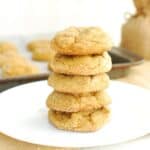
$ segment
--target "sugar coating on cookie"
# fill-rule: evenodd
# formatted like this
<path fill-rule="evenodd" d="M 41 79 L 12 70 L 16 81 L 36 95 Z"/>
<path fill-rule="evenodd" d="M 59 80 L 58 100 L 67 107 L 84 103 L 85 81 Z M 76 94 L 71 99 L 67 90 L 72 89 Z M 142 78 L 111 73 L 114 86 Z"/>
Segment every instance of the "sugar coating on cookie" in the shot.
<path fill-rule="evenodd" d="M 111 49 L 112 47 L 112 42 L 108 35 L 100 28 L 98 27 L 72 27 L 68 28 L 63 31 L 57 33 L 55 37 L 51 40 L 51 45 L 53 49 L 54 49 L 58 52 L 65 55 L 86 55 L 97 54 L 101 54 L 105 51 L 107 51 Z"/>
<path fill-rule="evenodd" d="M 111 58 L 107 52 L 105 52 L 101 55 L 97 55 L 79 56 L 68 56 L 57 54 L 54 57 L 49 63 L 49 67 L 55 72 L 60 73 L 71 75 L 93 75 L 110 71 L 112 67 L 112 65 Z"/>
<path fill-rule="evenodd" d="M 94 92 L 106 89 L 109 85 L 109 76 L 106 74 L 105 73 L 97 75 L 91 76 L 71 76 L 60 74 L 55 73 L 51 73 L 48 79 L 48 84 L 54 88 L 56 90 L 61 92 L 70 93 L 81 93 Z"/>
<path fill-rule="evenodd" d="M 60 129 L 75 131 L 86 132 L 95 131 L 103 127 L 103 126 L 109 119 L 109 113 L 110 115 L 109 109 L 105 108 L 98 109 L 91 111 L 87 111 L 71 113 L 59 112 L 60 111 L 49 110 L 48 117 L 50 122 L 55 126 Z"/>
<path fill-rule="evenodd" d="M 110 104 L 111 103 L 111 99 L 109 95 L 104 91 L 98 92 L 87 93 L 77 94 L 76 95 L 74 94 L 61 93 L 61 92 L 54 91 L 53 93 L 48 96 L 47 101 L 47 107 L 54 110 L 58 111 L 67 112 L 72 112 L 85 111 L 89 111 L 95 109 L 101 108 L 105 106 Z"/>

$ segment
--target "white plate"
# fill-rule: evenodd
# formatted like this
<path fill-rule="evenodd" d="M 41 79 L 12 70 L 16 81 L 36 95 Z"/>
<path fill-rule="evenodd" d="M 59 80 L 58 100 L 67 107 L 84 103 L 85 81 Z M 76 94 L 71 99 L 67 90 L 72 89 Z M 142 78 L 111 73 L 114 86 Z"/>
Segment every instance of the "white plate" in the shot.
<path fill-rule="evenodd" d="M 16 139 L 31 143 L 50 146 L 63 147 L 86 147 L 101 146 L 105 145 L 114 144 L 126 141 L 131 140 L 144 135 L 150 132 L 150 92 L 141 88 L 131 85 L 115 81 L 111 82 L 110 88 L 107 90 L 112 98 L 112 106 L 111 104 L 112 114 L 111 121 L 102 129 L 96 132 L 92 133 L 82 133 L 70 132 L 59 130 L 54 127 L 48 122 L 47 115 L 47 109 L 45 105 L 45 102 L 48 95 L 52 90 L 52 88 L 47 86 L 46 80 L 41 82 L 36 82 L 19 86 L 4 92 L 0 96 L 0 131 L 5 134 Z"/>

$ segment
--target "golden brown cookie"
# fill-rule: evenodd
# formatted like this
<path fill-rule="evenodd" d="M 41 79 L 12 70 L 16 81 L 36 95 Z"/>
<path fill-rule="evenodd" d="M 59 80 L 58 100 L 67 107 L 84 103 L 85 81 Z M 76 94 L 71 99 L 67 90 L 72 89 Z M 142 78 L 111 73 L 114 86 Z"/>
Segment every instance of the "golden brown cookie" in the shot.
<path fill-rule="evenodd" d="M 4 63 L 4 56 L 2 55 L 0 55 L 0 67 L 2 67 Z"/>
<path fill-rule="evenodd" d="M 30 75 L 34 75 L 39 73 L 39 69 L 34 65 L 25 60 L 15 60 L 17 61 L 13 61 L 4 65 L 3 64 L 2 71 L 2 76 L 6 78 L 7 77 L 14 77 L 23 76 Z"/>
<path fill-rule="evenodd" d="M 71 76 L 60 74 L 55 73 L 51 73 L 48 80 L 48 84 L 53 87 L 56 91 L 68 93 L 81 93 L 94 92 L 103 90 L 107 88 L 109 84 L 109 78 L 107 74 L 105 74 L 105 73 L 93 76 Z"/>
<path fill-rule="evenodd" d="M 20 60 L 21 59 L 22 61 L 22 57 L 19 55 L 20 54 L 12 51 L 7 51 L 7 52 L 0 54 L 0 67 L 1 67 L 6 64 L 11 63 L 15 61 L 15 62 Z"/>
<path fill-rule="evenodd" d="M 32 51 L 32 58 L 33 60 L 42 61 L 50 61 L 53 57 L 55 55 L 55 51 L 51 48 L 50 43 L 50 41 L 48 40 L 36 40 L 31 42 L 30 42 L 27 47 L 28 47 L 29 50 Z"/>
<path fill-rule="evenodd" d="M 103 108 L 99 109 L 91 111 L 79 112 L 73 113 L 57 112 L 59 111 L 49 110 L 49 112 L 48 117 L 50 122 L 55 126 L 60 129 L 67 130 L 83 132 L 88 132 L 95 131 L 103 127 L 103 126 L 109 119 L 109 115 L 110 113 L 108 109 L 106 108 Z"/>
<path fill-rule="evenodd" d="M 97 92 L 90 93 L 76 94 L 77 95 L 71 94 L 62 93 L 55 91 L 53 93 L 48 96 L 46 104 L 47 104 L 47 107 L 53 110 L 65 112 L 72 112 L 85 111 L 89 111 L 95 109 L 102 108 L 102 107 L 110 104 L 111 103 L 111 99 L 108 94 L 105 91 Z"/>
<path fill-rule="evenodd" d="M 105 52 L 101 55 L 97 55 L 79 56 L 68 56 L 57 54 L 54 57 L 49 63 L 49 68 L 51 68 L 54 72 L 59 73 L 71 75 L 93 75 L 110 71 L 112 67 L 112 65 L 111 58 L 107 52 Z"/>
<path fill-rule="evenodd" d="M 17 48 L 13 43 L 9 42 L 0 42 L 0 54 L 2 54 L 9 51 L 9 52 L 14 51 L 12 52 L 17 52 Z"/>
<path fill-rule="evenodd" d="M 65 30 L 58 33 L 56 35 L 51 41 L 51 45 L 53 49 L 57 51 L 59 53 L 66 55 L 86 55 L 97 54 L 101 54 L 105 51 L 107 51 L 111 49 L 112 45 L 112 43 L 110 39 L 106 33 L 101 29 L 97 27 L 72 27 L 65 29 Z"/>
<path fill-rule="evenodd" d="M 37 49 L 43 49 L 41 48 L 46 49 L 50 49 L 50 41 L 48 40 L 33 40 L 35 41 L 30 41 L 32 42 L 28 43 L 27 48 L 31 51 L 33 51 Z"/>

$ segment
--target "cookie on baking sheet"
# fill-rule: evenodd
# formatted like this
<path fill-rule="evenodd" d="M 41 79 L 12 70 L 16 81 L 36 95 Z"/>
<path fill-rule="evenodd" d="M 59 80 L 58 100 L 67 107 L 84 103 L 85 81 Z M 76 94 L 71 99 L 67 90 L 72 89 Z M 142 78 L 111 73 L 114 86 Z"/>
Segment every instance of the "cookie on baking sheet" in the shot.
<path fill-rule="evenodd" d="M 48 80 L 48 84 L 53 87 L 56 91 L 68 93 L 81 93 L 94 92 L 106 89 L 108 87 L 109 83 L 109 78 L 107 74 L 105 73 L 93 76 L 71 76 L 60 74 L 55 73 L 51 73 Z"/>
<path fill-rule="evenodd" d="M 110 114 L 109 109 L 104 107 L 105 108 L 102 108 L 91 111 L 76 112 L 72 113 L 61 112 L 52 110 L 49 110 L 49 112 L 48 117 L 50 122 L 55 126 L 60 129 L 67 130 L 83 132 L 90 132 L 95 131 L 103 127 L 104 124 L 109 120 L 109 116 Z"/>
<path fill-rule="evenodd" d="M 7 77 L 14 77 L 23 76 L 30 75 L 34 75 L 39 73 L 39 69 L 37 67 L 26 60 L 22 59 L 21 61 L 21 59 L 19 60 L 13 61 L 4 65 L 3 64 L 2 71 L 2 76 L 6 78 Z M 12 59 L 8 60 L 11 61 L 11 60 Z"/>
<path fill-rule="evenodd" d="M 75 94 L 70 94 L 62 93 L 55 91 L 53 93 L 48 96 L 47 101 L 46 103 L 48 108 L 58 111 L 67 112 L 74 112 L 83 111 L 87 111 L 95 109 L 102 108 L 102 107 L 110 104 L 111 103 L 111 99 L 108 94 L 104 91 L 98 92 L 87 93 L 79 94 L 73 95 Z"/>
<path fill-rule="evenodd" d="M 50 49 L 50 41 L 48 40 L 36 40 L 29 42 L 27 46 L 28 50 L 33 51 L 37 49 L 43 49 L 41 48 L 46 49 Z"/>
<path fill-rule="evenodd" d="M 11 63 L 15 61 L 15 62 L 20 60 L 21 59 L 22 61 L 22 57 L 23 56 L 19 55 L 20 54 L 12 51 L 7 51 L 7 52 L 0 54 L 0 67 L 1 67 L 6 64 Z"/>
<path fill-rule="evenodd" d="M 49 48 L 50 49 L 46 48 L 38 48 L 32 52 L 32 59 L 38 61 L 49 61 L 47 62 L 51 61 L 55 54 L 55 51 Z"/>
<path fill-rule="evenodd" d="M 11 51 L 15 52 L 19 51 L 18 50 L 16 46 L 17 45 L 12 44 L 14 43 L 8 42 L 0 42 L 0 54 L 2 54 L 6 52 L 13 52 Z"/>
<path fill-rule="evenodd" d="M 55 37 L 51 40 L 51 45 L 54 50 L 55 50 L 59 53 L 66 55 L 86 55 L 97 54 L 101 54 L 105 51 L 107 51 L 111 49 L 112 47 L 112 42 L 110 38 L 108 36 L 101 28 L 95 27 L 71 27 L 69 28 L 68 28 L 63 31 L 57 33 Z"/>
<path fill-rule="evenodd" d="M 6 58 L 2 55 L 0 55 L 0 67 L 2 67 L 4 63 L 5 59 Z"/>
<path fill-rule="evenodd" d="M 79 56 L 68 56 L 57 54 L 54 57 L 49 63 L 49 67 L 55 72 L 60 73 L 71 75 L 93 75 L 110 71 L 112 67 L 112 65 L 111 58 L 107 52 L 105 52 L 101 55 L 97 55 Z"/>

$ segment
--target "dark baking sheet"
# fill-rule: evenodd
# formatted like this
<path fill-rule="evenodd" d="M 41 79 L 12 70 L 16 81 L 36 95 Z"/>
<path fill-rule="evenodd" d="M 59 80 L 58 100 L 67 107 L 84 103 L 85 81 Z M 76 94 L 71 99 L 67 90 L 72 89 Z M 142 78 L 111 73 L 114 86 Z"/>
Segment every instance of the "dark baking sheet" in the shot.
<path fill-rule="evenodd" d="M 112 80 L 113 79 L 119 78 L 125 76 L 129 73 L 130 66 L 131 67 L 132 67 L 136 65 L 138 65 L 144 62 L 144 59 L 142 57 L 138 56 L 135 54 L 126 49 L 122 48 L 113 47 L 111 51 L 110 50 L 110 54 L 112 59 L 113 66 L 112 69 L 109 73 L 109 74 Z"/>
<path fill-rule="evenodd" d="M 125 76 L 128 72 L 130 67 L 141 64 L 143 61 L 144 60 L 140 57 L 136 55 L 125 49 L 121 48 L 113 47 L 111 52 L 109 52 L 112 58 L 112 61 L 113 65 L 112 69 L 109 73 L 111 79 L 117 78 Z M 27 76 L 14 78 L 4 79 L 0 79 L 0 92 L 11 87 L 21 84 L 29 82 L 43 80 L 47 79 L 49 74 L 48 73 L 44 73 L 34 76 Z"/>
<path fill-rule="evenodd" d="M 113 69 L 115 68 L 126 67 L 130 67 L 136 65 L 141 64 L 144 60 L 142 57 L 138 56 L 135 54 L 126 49 L 122 48 L 113 47 L 111 51 L 109 52 L 112 58 L 113 68 Z"/>

